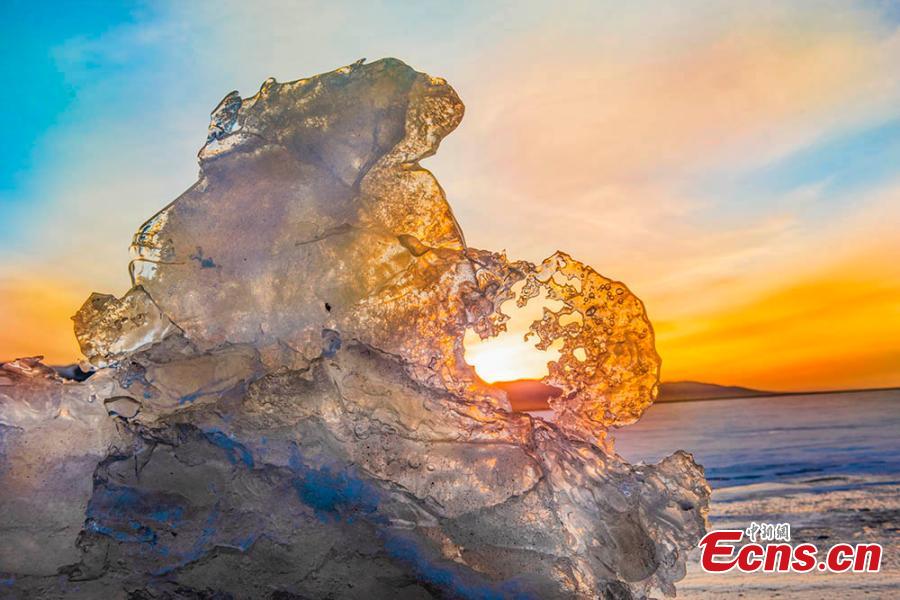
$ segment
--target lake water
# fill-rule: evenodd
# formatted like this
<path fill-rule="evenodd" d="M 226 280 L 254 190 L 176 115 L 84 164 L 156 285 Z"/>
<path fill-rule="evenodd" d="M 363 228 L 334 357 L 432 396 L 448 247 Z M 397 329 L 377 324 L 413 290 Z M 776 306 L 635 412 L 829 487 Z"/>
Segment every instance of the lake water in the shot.
<path fill-rule="evenodd" d="M 617 451 L 630 462 L 655 462 L 678 449 L 686 449 L 705 467 L 708 481 L 715 488 L 761 483 L 803 480 L 813 482 L 846 477 L 853 481 L 865 482 L 859 475 L 876 475 L 900 478 L 900 390 L 684 402 L 654 404 L 637 424 L 618 430 L 615 434 Z"/>

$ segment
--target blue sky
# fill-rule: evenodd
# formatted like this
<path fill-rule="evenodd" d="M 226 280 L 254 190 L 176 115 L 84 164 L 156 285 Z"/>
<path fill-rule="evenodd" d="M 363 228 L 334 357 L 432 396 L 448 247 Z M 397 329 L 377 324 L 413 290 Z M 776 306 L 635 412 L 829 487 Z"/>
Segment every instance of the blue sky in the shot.
<path fill-rule="evenodd" d="M 69 39 L 81 36 L 95 36 L 132 18 L 132 8 L 112 2 L 86 2 L 77 11 L 63 10 L 51 3 L 38 3 L 12 0 L 6 3 L 0 42 L 3 57 L 0 74 L 10 87 L 4 95 L 4 113 L 11 116 L 5 128 L 7 142 L 0 147 L 0 189 L 4 193 L 0 197 L 6 203 L 14 203 L 17 195 L 13 193 L 27 182 L 30 169 L 39 158 L 27 150 L 35 148 L 43 135 L 57 124 L 60 116 L 72 102 L 78 91 L 77 87 L 66 79 L 58 64 L 56 50 Z"/>
<path fill-rule="evenodd" d="M 859 128 L 832 138 L 827 137 L 772 164 L 746 174 L 741 182 L 746 190 L 759 194 L 778 195 L 809 185 L 822 184 L 829 196 L 842 196 L 855 191 L 862 192 L 895 176 L 900 162 L 900 120 L 892 119 Z"/>

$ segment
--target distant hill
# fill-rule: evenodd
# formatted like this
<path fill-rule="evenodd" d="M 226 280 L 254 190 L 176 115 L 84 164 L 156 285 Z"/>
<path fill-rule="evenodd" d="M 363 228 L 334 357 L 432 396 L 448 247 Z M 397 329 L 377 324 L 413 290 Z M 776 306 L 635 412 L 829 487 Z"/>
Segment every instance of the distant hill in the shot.
<path fill-rule="evenodd" d="M 734 386 L 728 386 L 692 381 L 678 381 L 674 382 L 661 382 L 660 391 L 657 402 L 667 402 L 691 400 L 700 400 L 763 396 L 772 395 L 772 392 Z"/>
<path fill-rule="evenodd" d="M 656 402 L 668 402 L 761 396 L 772 395 L 770 392 L 735 386 L 727 386 L 691 381 L 661 382 L 659 396 Z M 514 410 L 521 411 L 532 411 L 548 409 L 547 399 L 561 395 L 561 390 L 555 387 L 547 385 L 535 380 L 518 380 L 507 382 L 498 382 L 492 385 L 505 391 Z"/>
<path fill-rule="evenodd" d="M 544 384 L 536 380 L 518 380 L 506 382 L 497 382 L 492 385 L 505 391 L 513 409 L 517 411 L 530 411 L 545 410 L 549 408 L 547 401 L 551 398 L 561 395 L 562 391 L 558 388 Z"/>

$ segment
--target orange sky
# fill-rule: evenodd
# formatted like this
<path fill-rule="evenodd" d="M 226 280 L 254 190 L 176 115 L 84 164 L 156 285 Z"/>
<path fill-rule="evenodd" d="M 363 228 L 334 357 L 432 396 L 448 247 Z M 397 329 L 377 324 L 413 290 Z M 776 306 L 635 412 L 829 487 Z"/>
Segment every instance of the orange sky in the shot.
<path fill-rule="evenodd" d="M 128 243 L 134 228 L 193 182 L 207 114 L 231 88 L 249 96 L 269 74 L 283 81 L 323 71 L 362 57 L 398 56 L 419 69 L 447 78 L 466 103 L 466 118 L 426 164 L 440 180 L 471 245 L 538 262 L 560 248 L 609 277 L 624 281 L 644 302 L 655 327 L 665 380 L 689 379 L 783 390 L 900 386 L 900 160 L 900 36 L 896 17 L 873 5 L 842 1 L 731 3 L 690 0 L 691 8 L 576 2 L 565 12 L 526 2 L 514 9 L 468 4 L 440 18 L 392 6 L 364 15 L 329 7 L 314 24 L 292 11 L 254 12 L 239 2 L 211 13 L 201 5 L 172 6 L 99 32 L 59 40 L 47 50 L 73 98 L 28 151 L 37 157 L 11 193 L 0 190 L 5 219 L 0 224 L 0 359 L 43 353 L 51 363 L 70 362 L 78 357 L 70 317 L 92 290 L 120 294 L 127 288 Z M 546 358 L 512 336 L 472 351 L 472 360 L 517 377 L 538 377 Z M 152 132 L 135 128 L 153 122 Z"/>
<path fill-rule="evenodd" d="M 668 357 L 663 366 L 663 377 L 669 380 L 700 379 L 774 390 L 796 390 L 875 387 L 898 385 L 897 369 L 900 364 L 900 271 L 897 263 L 873 253 L 861 255 L 854 260 L 816 272 L 800 274 L 791 283 L 768 290 L 746 302 L 678 319 L 656 321 L 657 347 L 662 356 Z"/>

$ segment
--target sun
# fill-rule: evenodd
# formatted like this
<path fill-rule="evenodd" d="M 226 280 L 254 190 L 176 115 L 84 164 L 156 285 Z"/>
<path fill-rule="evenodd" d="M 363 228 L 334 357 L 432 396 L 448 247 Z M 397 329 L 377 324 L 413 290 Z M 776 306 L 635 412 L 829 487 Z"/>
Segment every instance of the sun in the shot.
<path fill-rule="evenodd" d="M 540 379 L 548 374 L 548 353 L 537 349 L 521 339 L 521 334 L 512 339 L 498 337 L 481 341 L 473 331 L 469 331 L 464 339 L 465 355 L 466 362 L 474 367 L 480 378 L 489 383 L 527 379 Z"/>
<path fill-rule="evenodd" d="M 526 341 L 524 337 L 533 321 L 540 320 L 544 307 L 557 311 L 563 303 L 542 299 L 533 299 L 525 307 L 519 308 L 512 299 L 501 306 L 501 310 L 511 318 L 507 322 L 507 330 L 494 337 L 483 340 L 471 329 L 467 330 L 463 342 L 466 362 L 473 367 L 480 378 L 489 383 L 526 379 L 539 380 L 548 374 L 548 363 L 560 359 L 559 349 L 552 346 L 546 351 L 535 348 L 535 338 Z M 511 289 L 517 296 L 523 284 L 518 284 Z"/>

